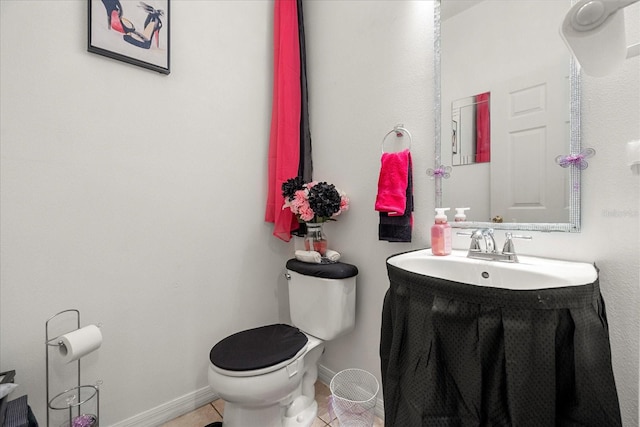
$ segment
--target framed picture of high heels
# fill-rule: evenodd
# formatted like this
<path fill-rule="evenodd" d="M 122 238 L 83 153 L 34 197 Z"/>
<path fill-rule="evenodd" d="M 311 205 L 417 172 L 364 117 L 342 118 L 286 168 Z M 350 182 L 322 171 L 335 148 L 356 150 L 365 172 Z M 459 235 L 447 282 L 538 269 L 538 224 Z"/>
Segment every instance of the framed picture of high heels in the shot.
<path fill-rule="evenodd" d="M 170 0 L 87 0 L 89 5 L 88 18 L 88 51 L 94 53 L 166 74 L 170 74 L 170 33 L 169 29 L 170 15 Z"/>

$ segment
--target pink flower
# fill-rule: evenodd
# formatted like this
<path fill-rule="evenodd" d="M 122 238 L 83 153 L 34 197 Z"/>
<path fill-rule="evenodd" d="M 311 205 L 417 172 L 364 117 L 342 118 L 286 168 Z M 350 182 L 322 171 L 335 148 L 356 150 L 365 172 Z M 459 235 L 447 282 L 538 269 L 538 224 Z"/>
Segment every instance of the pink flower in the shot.
<path fill-rule="evenodd" d="M 305 190 L 303 190 L 305 193 L 305 197 L 308 198 L 309 194 L 309 190 L 315 186 L 318 182 L 317 181 L 314 181 L 304 184 Z"/>
<path fill-rule="evenodd" d="M 301 210 L 306 206 L 308 208 L 309 206 L 307 198 L 307 194 L 305 190 L 299 190 L 295 192 L 293 199 L 290 202 L 290 206 L 292 213 L 296 214 L 300 214 Z"/>
<path fill-rule="evenodd" d="M 298 214 L 299 214 L 301 219 L 306 222 L 309 221 L 313 220 L 313 219 L 315 215 L 314 211 L 312 210 L 308 203 L 305 204 L 307 205 L 302 206 Z"/>
<path fill-rule="evenodd" d="M 350 201 L 346 194 L 342 193 L 341 196 L 340 208 L 340 212 L 343 212 L 348 210 Z"/>

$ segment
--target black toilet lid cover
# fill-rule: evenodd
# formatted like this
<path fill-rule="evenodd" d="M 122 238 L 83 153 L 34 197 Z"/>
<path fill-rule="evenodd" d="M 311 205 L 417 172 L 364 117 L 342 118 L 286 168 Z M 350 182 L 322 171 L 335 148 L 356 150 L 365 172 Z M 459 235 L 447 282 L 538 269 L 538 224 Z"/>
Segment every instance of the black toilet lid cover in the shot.
<path fill-rule="evenodd" d="M 255 370 L 269 367 L 285 361 L 294 357 L 307 343 L 308 339 L 306 335 L 297 328 L 283 324 L 273 324 L 239 332 L 225 338 L 215 345 L 210 352 L 210 361 L 216 366 L 223 369 L 234 371 L 244 371 Z"/>
<path fill-rule="evenodd" d="M 339 262 L 327 264 L 320 264 L 303 262 L 294 258 L 287 261 L 286 268 L 303 275 L 321 278 L 332 279 L 343 279 L 353 277 L 358 275 L 358 270 L 355 265 Z"/>

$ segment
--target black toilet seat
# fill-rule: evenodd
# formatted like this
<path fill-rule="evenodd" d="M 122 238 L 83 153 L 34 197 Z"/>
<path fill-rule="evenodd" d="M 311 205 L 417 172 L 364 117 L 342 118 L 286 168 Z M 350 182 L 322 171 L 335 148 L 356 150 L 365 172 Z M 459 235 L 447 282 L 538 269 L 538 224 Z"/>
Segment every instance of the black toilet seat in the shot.
<path fill-rule="evenodd" d="M 251 371 L 270 367 L 281 363 L 293 358 L 307 345 L 308 339 L 306 335 L 297 328 L 284 324 L 273 324 L 239 332 L 225 338 L 212 347 L 210 354 L 210 360 L 212 364 L 221 369 L 232 371 Z"/>

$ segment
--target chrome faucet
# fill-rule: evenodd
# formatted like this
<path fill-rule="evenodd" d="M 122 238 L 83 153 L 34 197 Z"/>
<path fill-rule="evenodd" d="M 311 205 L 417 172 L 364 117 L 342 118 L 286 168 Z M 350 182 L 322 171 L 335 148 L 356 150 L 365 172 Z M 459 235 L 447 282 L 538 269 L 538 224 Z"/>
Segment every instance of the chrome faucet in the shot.
<path fill-rule="evenodd" d="M 480 248 L 480 241 L 483 240 L 485 244 L 485 253 L 495 253 L 495 240 L 493 236 L 494 230 L 490 228 L 486 229 L 478 229 L 474 231 L 471 235 L 471 241 L 470 253 L 473 248 L 473 252 L 483 252 Z"/>
<path fill-rule="evenodd" d="M 458 232 L 457 235 L 467 235 L 471 236 L 471 241 L 467 257 L 472 258 L 496 261 L 512 262 L 517 263 L 518 259 L 512 239 L 521 239 L 532 240 L 531 236 L 514 235 L 510 232 L 505 232 L 505 241 L 502 252 L 497 252 L 494 236 L 494 230 L 490 228 L 478 229 L 471 232 Z M 484 242 L 484 251 L 481 246 L 481 242 Z"/>

